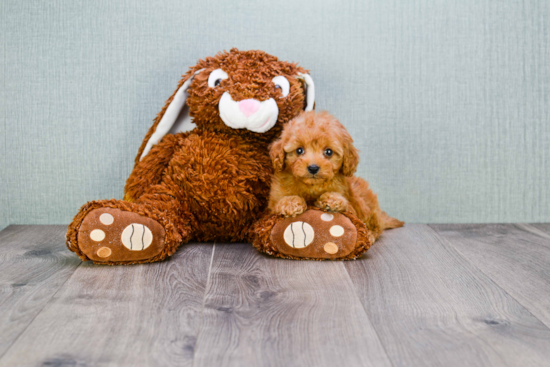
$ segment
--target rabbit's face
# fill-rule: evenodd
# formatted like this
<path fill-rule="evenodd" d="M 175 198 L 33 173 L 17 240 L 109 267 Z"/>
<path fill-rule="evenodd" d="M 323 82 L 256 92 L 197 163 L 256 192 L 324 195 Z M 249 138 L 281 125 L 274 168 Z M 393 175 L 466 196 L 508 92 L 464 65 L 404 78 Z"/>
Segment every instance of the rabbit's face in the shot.
<path fill-rule="evenodd" d="M 240 51 L 233 49 L 229 52 L 222 53 L 201 61 L 189 71 L 188 76 L 195 75 L 194 79 L 189 87 L 187 103 L 191 117 L 198 128 L 219 131 L 237 131 L 244 135 L 261 137 L 270 141 L 279 135 L 283 125 L 306 108 L 306 84 L 298 78 L 307 71 L 293 63 L 280 61 L 275 57 L 260 51 Z"/>

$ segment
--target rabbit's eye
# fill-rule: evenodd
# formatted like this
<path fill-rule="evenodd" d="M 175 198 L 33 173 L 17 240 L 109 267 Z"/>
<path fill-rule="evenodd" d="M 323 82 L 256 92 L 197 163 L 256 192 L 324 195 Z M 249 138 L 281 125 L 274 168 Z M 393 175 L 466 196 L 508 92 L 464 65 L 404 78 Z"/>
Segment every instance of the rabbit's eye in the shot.
<path fill-rule="evenodd" d="M 288 80 L 283 76 L 277 76 L 272 79 L 272 81 L 275 85 L 275 89 L 280 89 L 282 93 L 282 97 L 284 97 L 288 96 L 290 89 L 290 85 Z"/>
<path fill-rule="evenodd" d="M 213 71 L 212 72 L 208 78 L 208 85 L 211 89 L 212 88 L 220 86 L 222 80 L 224 80 L 228 78 L 228 74 L 221 69 L 217 69 Z"/>

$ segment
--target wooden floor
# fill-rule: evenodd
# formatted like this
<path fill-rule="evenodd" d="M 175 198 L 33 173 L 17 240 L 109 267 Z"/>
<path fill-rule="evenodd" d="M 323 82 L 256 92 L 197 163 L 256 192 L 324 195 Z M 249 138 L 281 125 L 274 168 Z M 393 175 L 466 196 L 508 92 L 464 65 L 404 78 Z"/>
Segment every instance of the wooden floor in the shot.
<path fill-rule="evenodd" d="M 0 366 L 190 365 L 207 366 L 550 366 L 550 224 L 497 225 L 411 225 L 387 232 L 360 260 L 344 262 L 324 262 L 281 260 L 260 254 L 248 244 L 190 244 L 182 247 L 172 259 L 157 264 L 109 267 L 83 263 L 64 246 L 65 226 L 11 226 L 0 232 Z"/>

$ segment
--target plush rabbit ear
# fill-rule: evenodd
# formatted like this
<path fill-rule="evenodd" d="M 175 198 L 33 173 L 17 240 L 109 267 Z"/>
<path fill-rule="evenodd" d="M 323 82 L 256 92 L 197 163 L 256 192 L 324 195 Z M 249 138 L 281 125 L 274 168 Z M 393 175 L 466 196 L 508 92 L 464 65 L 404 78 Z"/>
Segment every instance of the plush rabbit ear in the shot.
<path fill-rule="evenodd" d="M 154 145 L 158 143 L 166 134 L 175 134 L 179 132 L 183 132 L 193 130 L 196 126 L 192 121 L 192 119 L 189 114 L 189 109 L 186 103 L 188 95 L 187 91 L 193 80 L 195 75 L 196 75 L 205 69 L 201 69 L 196 72 L 179 88 L 160 121 L 157 126 L 154 132 L 149 139 L 140 157 L 140 160 L 146 156 Z"/>
<path fill-rule="evenodd" d="M 315 89 L 313 80 L 309 74 L 307 74 L 299 73 L 298 79 L 302 79 L 305 83 L 306 87 L 306 102 L 307 102 L 306 106 L 305 111 L 312 111 L 314 107 L 315 101 Z"/>

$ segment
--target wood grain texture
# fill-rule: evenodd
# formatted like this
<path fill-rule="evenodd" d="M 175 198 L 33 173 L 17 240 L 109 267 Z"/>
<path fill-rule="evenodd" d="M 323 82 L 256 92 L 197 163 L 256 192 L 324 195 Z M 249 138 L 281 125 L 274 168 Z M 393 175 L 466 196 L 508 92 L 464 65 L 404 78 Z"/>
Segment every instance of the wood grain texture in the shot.
<path fill-rule="evenodd" d="M 207 244 L 192 244 L 182 247 L 172 259 L 160 263 L 131 266 L 97 266 L 87 262 L 81 265 L 69 280 L 12 346 L 0 361 L 0 365 L 125 365 L 129 366 L 146 365 L 192 365 L 194 349 L 199 326 L 203 298 L 213 247 Z"/>
<path fill-rule="evenodd" d="M 41 311 L 81 263 L 80 259 L 68 251 L 64 244 L 65 226 L 11 226 L 0 232 L 0 359 Z"/>
<path fill-rule="evenodd" d="M 550 359 L 549 298 L 550 224 L 523 225 L 412 225 L 386 232 L 363 258 L 354 262 L 314 262 L 276 259 L 260 254 L 248 244 L 190 244 L 183 247 L 167 262 L 134 266 L 104 267 L 82 262 L 64 247 L 65 226 L 11 226 L 0 233 L 0 366 L 40 365 L 75 365 L 316 366 L 487 366 L 545 366 Z"/>
<path fill-rule="evenodd" d="M 195 354 L 195 366 L 390 366 L 388 359 L 353 289 L 342 262 L 319 262 L 286 260 L 270 258 L 260 254 L 248 244 L 233 244 L 216 247 L 205 303 L 203 320 Z"/>
<path fill-rule="evenodd" d="M 372 247 L 362 260 L 345 263 L 347 269 L 368 315 L 394 366 L 546 366 L 550 358 L 550 330 L 525 308 L 467 260 L 427 225 L 408 225 L 404 228 L 385 232 L 380 241 Z"/>
<path fill-rule="evenodd" d="M 458 225 L 430 225 L 466 258 L 522 304 L 550 328 L 550 242 L 549 225 L 508 224 Z"/>

